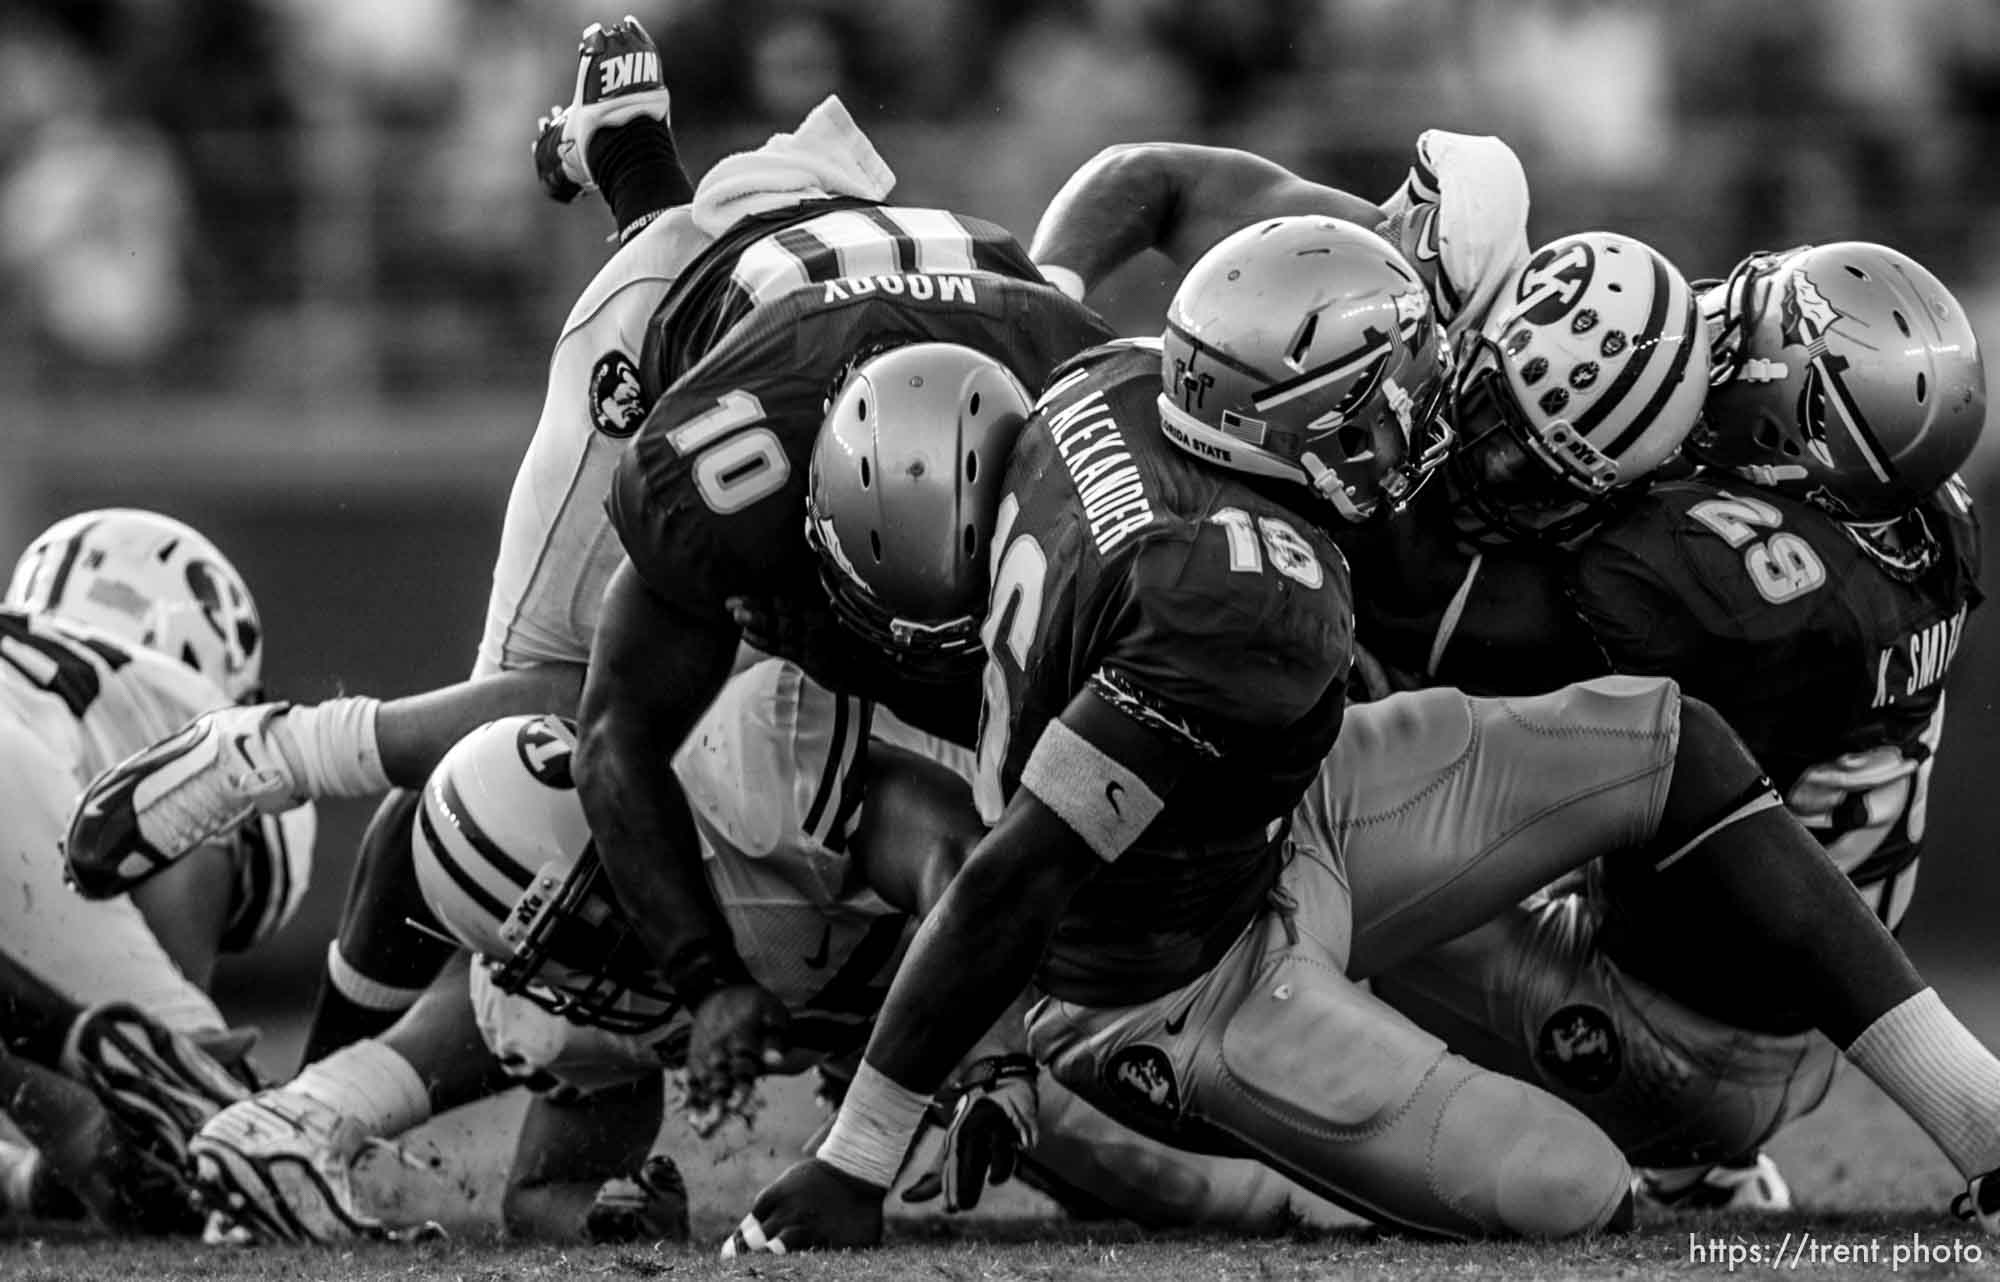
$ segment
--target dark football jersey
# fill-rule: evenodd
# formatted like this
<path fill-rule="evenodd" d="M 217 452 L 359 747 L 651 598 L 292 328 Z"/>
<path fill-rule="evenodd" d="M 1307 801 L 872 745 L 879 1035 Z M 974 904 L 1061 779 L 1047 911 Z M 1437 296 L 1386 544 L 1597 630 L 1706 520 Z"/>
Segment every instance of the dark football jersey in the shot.
<path fill-rule="evenodd" d="M 880 205 L 856 199 L 840 198 L 812 201 L 744 219 L 727 230 L 685 268 L 649 320 L 640 358 L 642 384 L 649 403 L 706 355 L 726 333 L 758 307 L 804 285 L 845 277 L 858 277 L 986 273 L 1041 283 L 1043 278 L 1011 234 L 994 223 L 941 210 Z"/>
<path fill-rule="evenodd" d="M 1039 387 L 1061 361 L 1111 335 L 1097 314 L 1049 286 L 969 273 L 848 278 L 807 286 L 759 308 L 655 403 L 615 473 L 606 507 L 634 568 L 658 594 L 697 614 L 723 619 L 729 597 L 778 601 L 806 634 L 839 636 L 804 530 L 810 455 L 836 378 L 857 354 L 920 340 L 963 344 L 1002 361 L 1029 388 Z M 969 743 L 976 716 L 976 688 L 970 683 L 956 702 L 933 689 L 914 695 L 890 664 L 862 645 L 786 654 L 827 685 L 880 698 L 937 732 Z"/>
<path fill-rule="evenodd" d="M 1721 712 L 1783 793 L 1789 794 L 1811 768 L 1836 765 L 1849 754 L 1888 753 L 1924 763 L 1937 749 L 1945 681 L 1968 611 L 1979 602 L 1977 524 L 1962 485 L 1948 484 L 1922 511 L 1940 550 L 1932 566 L 1914 578 L 1890 571 L 1818 508 L 1731 478 L 1699 478 L 1658 485 L 1581 549 L 1575 567 L 1575 601 L 1618 672 L 1667 675 Z M 1910 886 L 1892 883 L 1919 855 L 1928 768 L 1891 787 L 1859 790 L 1824 816 L 1808 819 L 1839 866 L 1871 896 L 1892 926 L 1908 902 Z"/>
<path fill-rule="evenodd" d="M 1284 503 L 1283 491 L 1201 462 L 1165 439 L 1159 428 L 1160 354 L 1157 344 L 1125 342 L 1087 352 L 1059 373 L 1013 451 L 998 525 L 977 795 L 989 823 L 1023 785 L 1077 828 L 1076 814 L 1102 810 L 1107 823 L 1124 819 L 1133 796 L 1160 779 L 1157 814 L 1118 851 L 1092 843 L 1108 863 L 1075 897 L 1058 927 L 1039 979 L 1050 994 L 1091 1005 L 1130 1004 L 1173 990 L 1211 965 L 1266 900 L 1278 872 L 1287 817 L 1335 741 L 1353 634 L 1345 561 L 1326 535 Z"/>
<path fill-rule="evenodd" d="M 1354 578 L 1358 644 L 1386 668 L 1397 689 L 1447 685 L 1482 695 L 1525 695 L 1545 692 L 1605 672 L 1604 659 L 1565 595 L 1565 569 L 1555 557 L 1530 548 L 1467 549 L 1453 529 L 1447 492 L 1435 483 L 1408 510 L 1389 521 L 1339 531 L 1337 540 L 1350 561 Z"/>

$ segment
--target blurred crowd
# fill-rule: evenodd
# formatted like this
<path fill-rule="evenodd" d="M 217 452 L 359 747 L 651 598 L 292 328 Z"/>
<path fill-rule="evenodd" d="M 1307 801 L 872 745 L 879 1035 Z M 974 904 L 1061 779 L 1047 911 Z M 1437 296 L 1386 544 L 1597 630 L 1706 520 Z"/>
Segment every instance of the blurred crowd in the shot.
<path fill-rule="evenodd" d="M 690 170 L 792 124 L 827 92 L 838 92 L 901 176 L 901 201 L 957 205 L 1029 234 L 1040 207 L 1072 168 L 1108 142 L 1165 137 L 1242 144 L 1364 195 L 1387 195 L 1424 126 L 1501 134 L 1519 149 L 1535 188 L 1535 238 L 1599 224 L 1647 236 L 1700 276 L 1755 248 L 1856 235 L 1895 243 L 1933 266 L 1971 305 L 2000 321 L 2000 241 L 1982 234 L 2000 208 L 2000 176 L 1986 161 L 2000 143 L 2000 7 L 1987 0 L 872 0 L 624 0 L 660 41 Z M 574 40 L 583 23 L 620 14 L 583 0 L 14 0 L 0 15 L 0 398 L 52 400 L 121 389 L 374 404 L 518 382 L 529 395 L 567 303 L 603 254 L 604 215 L 549 206 L 536 189 L 526 154 L 538 111 L 570 96 Z M 1109 297 L 1114 318 L 1140 324 L 1159 283 L 1140 280 Z"/>

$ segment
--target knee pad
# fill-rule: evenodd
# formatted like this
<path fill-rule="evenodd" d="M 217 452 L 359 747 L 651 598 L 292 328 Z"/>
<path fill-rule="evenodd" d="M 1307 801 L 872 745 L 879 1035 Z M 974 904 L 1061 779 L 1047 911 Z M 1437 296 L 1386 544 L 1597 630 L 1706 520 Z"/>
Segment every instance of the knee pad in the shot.
<path fill-rule="evenodd" d="M 1632 1174 L 1625 1157 L 1604 1132 L 1579 1111 L 1535 1086 L 1472 1066 L 1452 1056 L 1460 1083 L 1443 1110 L 1433 1141 L 1433 1179 L 1439 1195 L 1493 1226 L 1489 1231 L 1528 1238 L 1561 1238 L 1596 1232 L 1609 1226 L 1629 1191 Z"/>
<path fill-rule="evenodd" d="M 1535 1087 L 1477 1068 L 1353 983 L 1305 959 L 1283 962 L 1247 995 L 1223 1034 L 1221 1081 L 1202 1094 L 1208 1119 L 1311 1191 L 1377 1219 L 1448 1237 L 1510 1236 L 1559 1237 L 1595 1231 L 1610 1222 L 1629 1191 L 1630 1168 L 1607 1136 L 1577 1110 Z"/>

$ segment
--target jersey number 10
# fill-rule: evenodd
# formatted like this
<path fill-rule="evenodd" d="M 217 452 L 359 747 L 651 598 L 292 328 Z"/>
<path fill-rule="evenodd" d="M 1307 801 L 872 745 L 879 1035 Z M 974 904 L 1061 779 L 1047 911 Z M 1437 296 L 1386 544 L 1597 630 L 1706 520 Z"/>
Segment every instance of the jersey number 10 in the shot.
<path fill-rule="evenodd" d="M 697 490 L 712 511 L 725 515 L 739 510 L 781 489 L 789 476 L 789 462 L 777 435 L 768 427 L 743 430 L 766 419 L 764 407 L 754 394 L 738 389 L 719 397 L 715 407 L 695 416 L 666 434 L 668 442 L 683 458 L 705 450 L 692 466 Z"/>

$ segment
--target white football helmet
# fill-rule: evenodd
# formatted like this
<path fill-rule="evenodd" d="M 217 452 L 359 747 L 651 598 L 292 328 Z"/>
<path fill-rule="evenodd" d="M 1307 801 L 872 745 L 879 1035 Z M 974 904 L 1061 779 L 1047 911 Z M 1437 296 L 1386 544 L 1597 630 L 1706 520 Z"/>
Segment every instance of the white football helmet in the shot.
<path fill-rule="evenodd" d="M 645 950 L 611 896 L 570 771 L 576 730 L 565 718 L 544 714 L 511 716 L 486 723 L 465 736 L 440 761 L 424 789 L 411 843 L 419 884 L 431 912 L 462 945 L 486 959 L 495 987 L 580 1024 L 633 1033 L 659 1028 L 680 1009 L 657 975 Z"/>
<path fill-rule="evenodd" d="M 130 643 L 170 655 L 210 679 L 238 703 L 260 699 L 263 629 L 248 584 L 211 541 L 189 526 L 164 514 L 121 508 L 83 512 L 61 520 L 37 537 L 18 560 L 4 599 L 8 605 L 99 628 Z"/>
<path fill-rule="evenodd" d="M 1603 520 L 1606 502 L 1674 457 L 1700 415 L 1707 387 L 1709 350 L 1693 290 L 1681 272 L 1650 246 L 1614 232 L 1587 232 L 1562 237 L 1538 250 L 1502 292 L 1481 332 L 1469 337 L 1459 365 L 1453 414 L 1459 443 L 1445 469 L 1455 508 L 1470 534 L 1568 544 Z"/>

